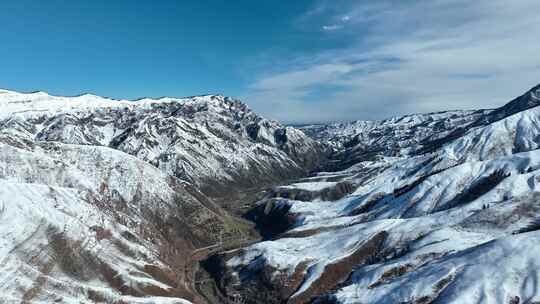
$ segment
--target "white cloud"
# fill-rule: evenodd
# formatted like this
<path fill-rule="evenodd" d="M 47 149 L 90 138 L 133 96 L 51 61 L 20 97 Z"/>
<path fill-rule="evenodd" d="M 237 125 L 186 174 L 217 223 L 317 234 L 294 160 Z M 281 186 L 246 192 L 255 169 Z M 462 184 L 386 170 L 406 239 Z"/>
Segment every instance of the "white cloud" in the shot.
<path fill-rule="evenodd" d="M 290 71 L 283 73 L 269 76 L 261 79 L 252 86 L 253 89 L 262 90 L 273 90 L 277 88 L 284 89 L 290 88 L 290 89 L 307 87 L 313 85 L 318 85 L 327 82 L 334 82 L 339 80 L 344 75 L 350 72 L 354 68 L 350 65 L 344 64 L 323 64 L 321 65 L 315 65 L 308 68 L 296 71 Z"/>
<path fill-rule="evenodd" d="M 338 18 L 337 17 L 337 22 L 333 24 L 327 25 L 323 25 L 322 28 L 325 31 L 332 31 L 339 30 L 345 28 L 345 26 L 351 19 L 351 17 L 347 15 L 345 15 Z"/>
<path fill-rule="evenodd" d="M 332 31 L 340 29 L 341 29 L 345 26 L 338 24 L 334 24 L 330 25 L 323 25 L 322 28 L 323 30 L 328 31 Z"/>
<path fill-rule="evenodd" d="M 471 1 L 467 0 L 395 1 L 388 0 L 370 4 L 363 1 L 352 1 L 347 5 L 334 5 L 327 1 L 322 1 L 304 17 L 303 21 L 328 22 L 324 31 L 342 29 L 334 35 L 343 35 L 342 39 L 350 40 L 347 46 L 340 49 L 321 50 L 290 61 L 284 60 L 278 72 L 263 75 L 255 79 L 245 97 L 252 107 L 270 117 L 289 122 L 301 122 L 331 120 L 374 119 L 400 114 L 461 108 L 482 108 L 499 106 L 540 81 L 540 19 L 536 16 L 540 8 L 540 0 L 485 0 Z"/>

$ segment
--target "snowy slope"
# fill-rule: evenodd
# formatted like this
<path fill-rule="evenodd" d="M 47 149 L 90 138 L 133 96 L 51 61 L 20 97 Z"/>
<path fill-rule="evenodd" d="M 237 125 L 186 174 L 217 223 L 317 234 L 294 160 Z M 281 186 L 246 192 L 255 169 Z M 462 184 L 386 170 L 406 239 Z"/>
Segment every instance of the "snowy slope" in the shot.
<path fill-rule="evenodd" d="M 96 301 L 119 302 L 123 300 L 132 303 L 190 303 L 179 298 L 139 297 L 130 297 L 111 287 L 113 277 L 120 284 L 142 290 L 154 288 L 165 291 L 173 287 L 142 271 L 147 264 L 167 268 L 157 257 L 155 252 L 148 250 L 146 246 L 126 240 L 124 236 L 128 229 L 118 225 L 115 221 L 87 202 L 84 193 L 71 188 L 54 187 L 43 185 L 0 181 L 1 220 L 0 233 L 0 288 L 2 292 L 1 299 L 3 303 L 18 303 L 22 300 L 34 303 L 92 303 Z M 137 293 L 126 288 L 127 293 Z M 104 239 L 100 239 L 101 230 L 103 234 Z M 129 255 L 121 250 L 129 250 Z"/>
<path fill-rule="evenodd" d="M 362 145 L 362 152 L 356 154 L 355 163 L 344 170 L 319 173 L 289 185 L 278 187 L 259 203 L 253 212 L 255 220 L 262 224 L 275 223 L 272 239 L 237 251 L 225 253 L 218 258 L 222 273 L 216 275 L 225 293 L 241 292 L 246 298 L 254 298 L 258 292 L 266 297 L 254 303 L 381 303 L 534 303 L 540 300 L 538 276 L 540 223 L 540 154 L 538 147 L 540 136 L 537 87 L 500 109 L 486 111 L 454 113 L 440 113 L 432 119 L 427 119 L 434 114 L 408 116 L 391 120 L 391 131 L 379 136 L 370 136 L 374 130 L 382 130 L 387 122 L 357 123 L 324 129 L 318 140 L 329 140 L 335 149 L 334 157 L 351 156 L 350 150 Z M 400 146 L 391 153 L 381 150 L 379 140 Z M 419 126 L 437 124 L 442 121 L 447 123 L 440 133 Z M 328 188 L 342 194 L 329 200 Z M 354 145 L 347 145 L 341 136 L 355 139 Z M 377 150 L 375 159 L 367 154 Z"/>
<path fill-rule="evenodd" d="M 200 302 L 190 284 L 191 280 L 183 269 L 190 263 L 189 256 L 194 249 L 215 243 L 218 232 L 235 233 L 227 224 L 232 220 L 189 184 L 166 174 L 153 166 L 123 152 L 100 146 L 70 145 L 54 142 L 38 142 L 15 136 L 4 129 L 0 138 L 0 296 L 1 303 L 19 303 L 23 301 L 34 303 L 93 303 L 97 302 L 116 303 L 190 303 L 185 299 Z"/>
<path fill-rule="evenodd" d="M 329 170 L 343 170 L 358 162 L 370 160 L 377 160 L 384 156 L 389 157 L 396 157 L 417 154 L 418 150 L 422 148 L 424 144 L 440 140 L 469 125 L 489 114 L 492 110 L 480 110 L 478 111 L 452 111 L 423 114 L 415 114 L 391 118 L 379 121 L 356 121 L 348 123 L 340 123 L 325 125 L 316 125 L 304 126 L 299 128 L 313 138 L 331 147 L 334 152 L 330 157 L 332 161 L 326 165 Z"/>
<path fill-rule="evenodd" d="M 415 114 L 400 116 L 378 121 L 356 121 L 345 123 L 337 123 L 325 125 L 307 125 L 299 128 L 303 130 L 309 135 L 316 139 L 329 143 L 339 148 L 343 148 L 343 146 L 350 146 L 356 143 L 361 143 L 367 146 L 374 146 L 377 141 L 384 142 L 390 141 L 395 142 L 400 145 L 411 145 L 431 136 L 443 136 L 449 131 L 459 126 L 475 120 L 483 114 L 489 112 L 489 109 L 484 111 L 451 111 L 423 114 Z"/>

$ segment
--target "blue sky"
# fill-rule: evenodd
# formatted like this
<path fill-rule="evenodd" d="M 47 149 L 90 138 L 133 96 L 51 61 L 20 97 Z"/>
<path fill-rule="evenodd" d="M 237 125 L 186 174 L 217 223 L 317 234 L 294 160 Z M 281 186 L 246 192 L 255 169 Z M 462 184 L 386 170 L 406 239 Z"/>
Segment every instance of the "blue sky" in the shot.
<path fill-rule="evenodd" d="M 22 91 L 42 90 L 57 95 L 75 95 L 85 92 L 118 98 L 177 96 L 217 93 L 241 98 L 253 109 L 270 118 L 296 123 L 361 119 L 376 119 L 408 113 L 498 106 L 540 82 L 540 17 L 540 0 L 443 0 L 415 1 L 409 0 L 351 1 L 347 0 L 281 1 L 57 1 L 3 1 L 0 13 L 0 87 Z"/>

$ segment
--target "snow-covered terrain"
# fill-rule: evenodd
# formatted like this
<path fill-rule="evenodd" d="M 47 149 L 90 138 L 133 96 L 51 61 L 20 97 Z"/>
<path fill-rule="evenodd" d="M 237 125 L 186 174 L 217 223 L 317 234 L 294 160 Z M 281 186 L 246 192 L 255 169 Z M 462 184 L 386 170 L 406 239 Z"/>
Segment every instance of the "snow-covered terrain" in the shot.
<path fill-rule="evenodd" d="M 116 100 L 90 95 L 58 97 L 41 92 L 29 94 L 0 90 L 0 303 L 206 303 L 194 282 L 195 254 L 230 236 L 243 240 L 246 224 L 229 215 L 206 195 L 218 197 L 244 189 L 297 179 L 268 190 L 247 216 L 253 219 L 266 240 L 242 248 L 219 253 L 203 263 L 213 275 L 223 296 L 217 299 L 235 298 L 251 303 L 540 303 L 538 273 L 540 262 L 540 85 L 498 109 L 417 114 L 383 120 L 301 127 L 303 131 L 261 118 L 239 101 L 216 95 L 182 98 L 143 99 L 136 101 Z M 321 169 L 306 177 L 308 170 Z"/>
<path fill-rule="evenodd" d="M 395 146 L 402 147 L 417 144 L 427 138 L 432 137 L 442 137 L 452 130 L 477 119 L 486 113 L 490 112 L 488 109 L 481 111 L 451 111 L 435 113 L 421 114 L 414 114 L 403 116 L 394 117 L 379 121 L 356 121 L 345 123 L 336 123 L 325 125 L 308 125 L 300 127 L 305 133 L 318 140 L 329 143 L 338 149 L 343 147 L 361 143 L 366 146 L 372 147 L 377 146 L 377 143 L 384 144 L 386 141 L 390 147 Z"/>
<path fill-rule="evenodd" d="M 299 177 L 318 164 L 320 154 L 318 144 L 296 129 L 283 126 L 276 122 L 264 119 L 253 112 L 243 103 L 227 97 L 212 95 L 183 98 L 140 99 L 136 101 L 114 100 L 91 95 L 83 95 L 76 97 L 55 97 L 42 92 L 26 94 L 3 90 L 0 94 L 0 127 L 3 132 L 13 133 L 26 140 L 52 141 L 70 144 L 102 146 L 109 147 L 128 153 L 157 167 L 169 174 L 193 183 L 212 195 L 219 195 L 229 190 L 232 185 L 236 188 L 246 187 L 283 180 L 288 177 Z"/>
<path fill-rule="evenodd" d="M 261 296 L 257 303 L 540 303 L 540 284 L 538 280 L 540 261 L 540 142 L 540 87 L 536 87 L 500 109 L 471 112 L 449 112 L 421 115 L 413 115 L 381 121 L 322 126 L 307 126 L 302 129 L 334 148 L 334 166 L 331 162 L 328 169 L 340 167 L 339 171 L 322 172 L 288 185 L 278 187 L 259 202 L 253 213 L 258 223 L 275 223 L 272 239 L 238 250 L 225 253 L 215 259 L 221 270 L 216 277 L 225 293 L 239 292 L 249 299 Z M 341 195 L 328 196 L 328 187 Z"/>
<path fill-rule="evenodd" d="M 22 300 L 33 303 L 92 303 L 96 302 L 117 303 L 189 303 L 182 298 L 197 300 L 185 272 L 191 251 L 214 243 L 216 232 L 237 233 L 229 228 L 230 218 L 189 184 L 165 173 L 153 166 L 123 152 L 106 147 L 34 141 L 14 136 L 5 128 L 0 137 L 0 261 L 0 288 L 2 301 L 18 303 Z"/>
<path fill-rule="evenodd" d="M 0 90 L 0 303 L 183 303 L 204 303 L 194 288 L 192 268 L 196 262 L 192 255 L 226 237 L 244 237 L 238 223 L 199 190 L 218 195 L 229 184 L 229 192 L 253 185 L 301 175 L 319 162 L 319 145 L 299 131 L 259 117 L 238 101 L 220 96 L 206 96 L 183 98 L 142 99 L 137 101 L 115 100 L 89 95 L 74 97 L 57 97 L 41 92 L 27 94 Z"/>

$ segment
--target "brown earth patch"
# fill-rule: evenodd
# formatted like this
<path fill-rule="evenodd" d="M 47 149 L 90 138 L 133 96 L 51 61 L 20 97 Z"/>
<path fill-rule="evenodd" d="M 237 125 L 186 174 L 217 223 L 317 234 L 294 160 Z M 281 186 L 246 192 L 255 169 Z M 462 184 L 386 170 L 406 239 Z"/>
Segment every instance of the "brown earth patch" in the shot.
<path fill-rule="evenodd" d="M 384 230 L 374 236 L 353 253 L 347 257 L 337 262 L 327 265 L 324 270 L 322 275 L 314 282 L 311 285 L 308 289 L 294 297 L 289 299 L 288 303 L 295 304 L 309 303 L 314 298 L 332 289 L 348 278 L 353 268 L 358 265 L 369 262 L 370 259 L 375 258 L 380 251 L 383 244 L 388 234 Z"/>
<path fill-rule="evenodd" d="M 383 273 L 379 279 L 374 283 L 367 287 L 369 289 L 375 288 L 387 282 L 403 275 L 412 269 L 414 267 L 410 264 L 406 264 L 404 265 L 400 265 L 392 268 Z"/>

